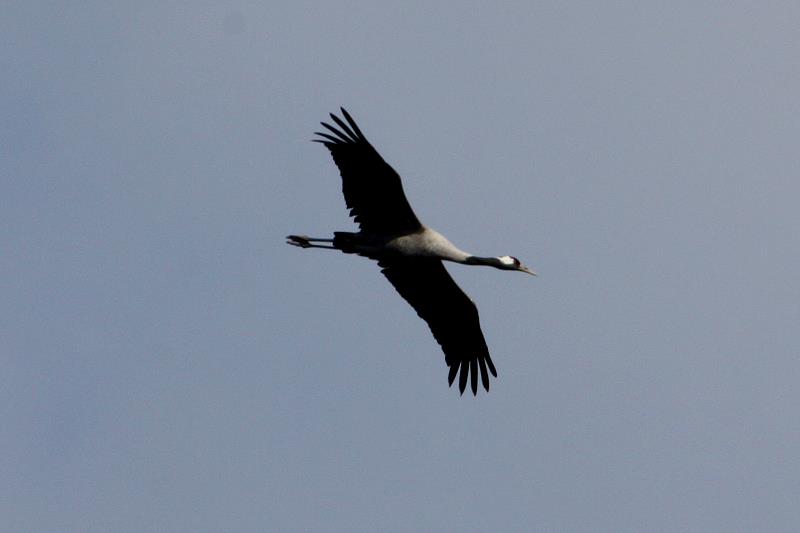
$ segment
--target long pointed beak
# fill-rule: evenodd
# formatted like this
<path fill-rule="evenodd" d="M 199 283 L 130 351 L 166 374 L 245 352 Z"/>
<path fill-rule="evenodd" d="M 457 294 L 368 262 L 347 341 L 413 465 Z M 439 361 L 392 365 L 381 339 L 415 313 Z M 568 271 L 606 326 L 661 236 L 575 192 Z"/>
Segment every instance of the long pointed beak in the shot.
<path fill-rule="evenodd" d="M 520 265 L 519 270 L 534 276 L 537 276 L 537 273 L 534 271 L 523 265 Z"/>

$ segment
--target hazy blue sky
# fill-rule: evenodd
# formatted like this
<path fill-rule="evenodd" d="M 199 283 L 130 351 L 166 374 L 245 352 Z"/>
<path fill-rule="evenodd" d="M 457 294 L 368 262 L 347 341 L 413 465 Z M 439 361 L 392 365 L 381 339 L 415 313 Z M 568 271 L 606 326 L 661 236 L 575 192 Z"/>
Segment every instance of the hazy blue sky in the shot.
<path fill-rule="evenodd" d="M 246 531 L 347 531 L 792 532 L 800 530 L 800 98 L 800 4 L 736 2 L 78 2 L 10 1 L 0 11 L 0 513 L 3 531 L 67 532 Z M 445 360 L 427 328 L 368 260 L 288 247 L 282 237 L 294 232 L 322 235 L 355 227 L 346 215 L 338 174 L 325 148 L 309 142 L 319 122 L 343 104 L 402 177 L 418 216 L 463 248 L 480 255 L 513 254 L 540 272 L 540 277 L 453 265 L 448 270 L 479 305 L 485 334 L 500 373 L 489 394 L 461 397 L 447 386 Z"/>

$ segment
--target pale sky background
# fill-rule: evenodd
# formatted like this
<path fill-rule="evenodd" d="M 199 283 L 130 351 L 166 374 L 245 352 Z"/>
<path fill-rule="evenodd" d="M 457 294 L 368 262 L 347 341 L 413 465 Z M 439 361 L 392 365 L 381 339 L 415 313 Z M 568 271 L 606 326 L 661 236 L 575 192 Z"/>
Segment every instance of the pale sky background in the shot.
<path fill-rule="evenodd" d="M 0 363 L 0 529 L 11 532 L 314 531 L 794 532 L 800 530 L 800 10 L 798 2 L 152 2 L 11 2 L 0 8 Z M 355 228 L 345 212 L 339 176 L 326 150 L 309 141 L 321 120 L 343 104 L 368 137 L 400 174 L 419 217 L 477 255 L 515 255 L 540 272 L 540 277 L 453 265 L 448 270 L 476 302 L 499 375 L 489 394 L 461 397 L 447 386 L 444 358 L 426 327 L 367 259 L 285 246 L 286 233 L 322 234 Z"/>

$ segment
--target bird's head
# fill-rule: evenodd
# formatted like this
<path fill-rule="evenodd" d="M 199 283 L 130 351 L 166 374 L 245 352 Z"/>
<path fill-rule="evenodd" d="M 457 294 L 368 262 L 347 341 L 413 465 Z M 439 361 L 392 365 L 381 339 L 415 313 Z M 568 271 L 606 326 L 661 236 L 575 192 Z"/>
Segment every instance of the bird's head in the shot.
<path fill-rule="evenodd" d="M 536 276 L 536 272 L 523 265 L 520 260 L 515 257 L 511 256 L 503 256 L 496 258 L 500 261 L 496 268 L 507 270 L 515 270 L 520 271 Z"/>

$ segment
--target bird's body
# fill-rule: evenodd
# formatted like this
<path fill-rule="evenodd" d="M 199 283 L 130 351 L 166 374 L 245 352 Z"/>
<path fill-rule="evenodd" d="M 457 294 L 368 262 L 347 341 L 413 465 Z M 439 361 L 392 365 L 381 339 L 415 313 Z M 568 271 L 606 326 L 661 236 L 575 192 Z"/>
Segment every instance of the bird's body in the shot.
<path fill-rule="evenodd" d="M 377 236 L 363 233 L 335 232 L 334 239 L 330 240 L 332 246 L 347 253 L 354 253 L 373 259 L 378 259 L 395 256 L 402 257 L 429 257 L 456 262 L 465 262 L 470 255 L 459 249 L 440 233 L 425 226 L 421 226 L 419 230 L 414 232 L 395 236 Z M 298 241 L 304 239 L 311 241 L 328 242 L 321 239 L 312 239 L 301 236 L 289 236 L 295 245 L 302 246 Z"/>
<path fill-rule="evenodd" d="M 460 250 L 440 233 L 422 224 L 414 213 L 404 194 L 399 176 L 367 141 L 350 115 L 341 109 L 347 123 L 330 114 L 339 129 L 323 122 L 323 126 L 332 133 L 317 133 L 322 139 L 315 139 L 329 148 L 342 177 L 345 200 L 360 228 L 360 232 L 334 232 L 334 237 L 325 239 L 294 235 L 287 236 L 287 243 L 304 248 L 326 248 L 359 255 L 378 261 L 383 273 L 396 289 L 428 324 L 434 336 L 444 352 L 450 370 L 448 378 L 450 385 L 459 374 L 459 388 L 462 394 L 470 377 L 472 392 L 476 394 L 479 373 L 484 388 L 489 391 L 489 373 L 497 375 L 481 331 L 476 307 L 445 270 L 442 260 L 470 265 L 484 265 L 506 270 L 515 270 L 536 274 L 512 256 L 479 257 Z"/>
<path fill-rule="evenodd" d="M 465 262 L 470 255 L 456 247 L 445 237 L 440 233 L 430 228 L 423 226 L 421 231 L 397 237 L 386 243 L 386 249 L 407 256 L 429 257 L 456 262 Z"/>

